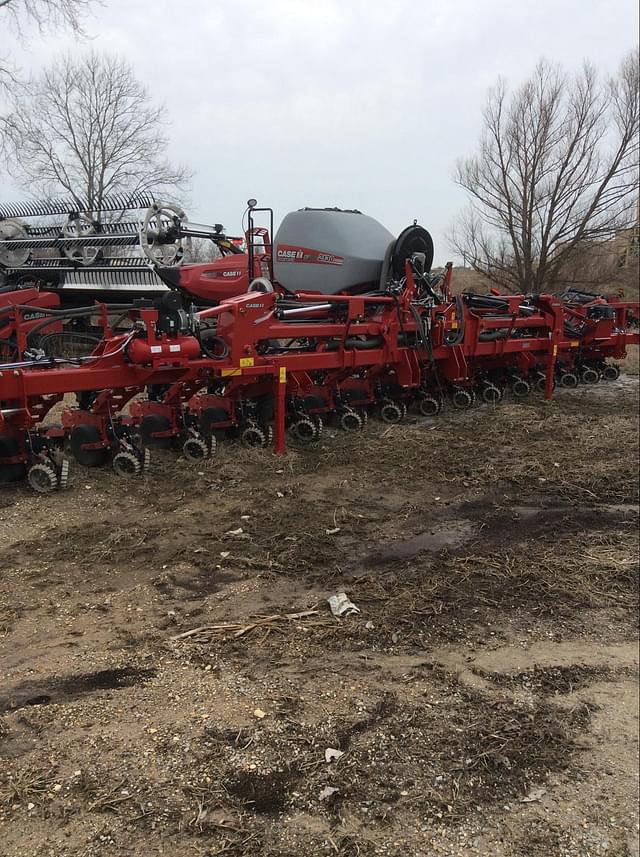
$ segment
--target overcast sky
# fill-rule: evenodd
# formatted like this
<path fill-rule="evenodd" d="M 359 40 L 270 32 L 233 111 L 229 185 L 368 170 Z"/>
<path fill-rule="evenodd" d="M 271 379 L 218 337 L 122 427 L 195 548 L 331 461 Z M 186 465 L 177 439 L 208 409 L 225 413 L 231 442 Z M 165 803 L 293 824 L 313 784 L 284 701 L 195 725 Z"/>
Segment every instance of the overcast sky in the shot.
<path fill-rule="evenodd" d="M 246 198 L 252 196 L 275 209 L 277 224 L 287 211 L 307 205 L 357 208 L 377 218 L 396 234 L 416 218 L 434 234 L 437 264 L 453 256 L 445 240 L 446 229 L 466 198 L 451 180 L 455 158 L 472 151 L 480 132 L 481 110 L 487 89 L 501 74 L 514 84 L 527 76 L 541 55 L 575 69 L 587 57 L 606 73 L 614 71 L 622 55 L 638 42 L 638 0 L 345 0 L 152 0 L 106 0 L 88 23 L 92 47 L 125 55 L 157 101 L 165 102 L 171 116 L 169 157 L 187 164 L 194 171 L 188 216 L 203 222 L 223 222 L 230 232 L 238 232 Z M 24 48 L 0 34 L 0 54 L 10 53 L 23 71 L 35 71 L 60 51 L 82 52 L 88 47 L 69 36 L 43 38 L 35 34 Z M 0 201 L 24 195 L 0 176 Z"/>

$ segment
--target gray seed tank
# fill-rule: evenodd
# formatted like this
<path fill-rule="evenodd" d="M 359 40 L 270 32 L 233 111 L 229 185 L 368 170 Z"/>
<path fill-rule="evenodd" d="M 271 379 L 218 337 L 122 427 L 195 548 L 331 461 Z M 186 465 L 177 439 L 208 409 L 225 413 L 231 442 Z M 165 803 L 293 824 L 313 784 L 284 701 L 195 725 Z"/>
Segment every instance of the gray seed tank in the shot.
<path fill-rule="evenodd" d="M 274 242 L 274 277 L 288 291 L 306 291 L 324 294 L 334 294 L 348 290 L 355 291 L 378 287 L 383 261 L 388 247 L 395 240 L 393 235 L 376 220 L 359 212 L 334 209 L 320 209 L 307 208 L 287 214 L 276 234 Z"/>

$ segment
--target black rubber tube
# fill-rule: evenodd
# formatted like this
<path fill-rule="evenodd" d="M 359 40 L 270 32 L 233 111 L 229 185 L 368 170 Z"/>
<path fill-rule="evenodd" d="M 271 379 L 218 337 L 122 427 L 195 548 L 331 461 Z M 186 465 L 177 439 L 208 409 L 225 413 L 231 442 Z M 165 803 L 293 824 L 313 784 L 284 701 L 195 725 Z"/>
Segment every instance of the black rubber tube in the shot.
<path fill-rule="evenodd" d="M 357 337 L 347 337 L 344 341 L 345 348 L 355 350 L 369 350 L 380 347 L 385 339 L 381 336 L 378 336 L 365 340 L 358 339 Z M 342 340 L 329 340 L 325 350 L 330 351 L 335 351 L 339 349 Z"/>
<path fill-rule="evenodd" d="M 203 353 L 210 359 L 217 360 L 225 360 L 229 353 L 229 348 L 226 342 L 220 337 L 216 336 L 209 339 L 210 343 L 218 343 L 222 345 L 222 350 L 220 354 L 216 354 L 211 351 L 203 341 L 203 337 L 199 334 L 197 338 Z"/>
<path fill-rule="evenodd" d="M 464 308 L 461 296 L 456 296 L 455 300 L 456 306 L 456 311 L 458 323 L 458 329 L 455 331 L 449 331 L 445 336 L 444 341 L 445 345 L 452 347 L 461 344 L 464 339 L 465 327 L 464 312 Z M 451 332 L 455 335 L 450 336 Z"/>
<path fill-rule="evenodd" d="M 500 329 L 484 331 L 479 334 L 479 340 L 487 342 L 488 341 L 495 341 L 507 338 L 510 330 L 503 328 L 498 328 Z"/>

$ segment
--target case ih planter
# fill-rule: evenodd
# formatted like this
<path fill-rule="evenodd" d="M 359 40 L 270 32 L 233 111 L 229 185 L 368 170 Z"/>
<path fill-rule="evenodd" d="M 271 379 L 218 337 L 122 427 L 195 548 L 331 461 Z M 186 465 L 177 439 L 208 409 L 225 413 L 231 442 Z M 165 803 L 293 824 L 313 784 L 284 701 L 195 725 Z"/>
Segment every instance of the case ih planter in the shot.
<path fill-rule="evenodd" d="M 0 294 L 0 482 L 27 478 L 35 490 L 46 491 L 66 485 L 69 453 L 87 467 L 110 462 L 120 475 L 138 475 L 148 464 L 150 447 L 177 447 L 191 460 L 210 456 L 221 439 L 230 434 L 253 446 L 274 445 L 276 453 L 284 452 L 287 432 L 300 443 L 317 440 L 327 419 L 348 431 L 361 431 L 370 413 L 391 424 L 403 420 L 409 410 L 435 417 L 444 407 L 469 408 L 479 399 L 495 405 L 507 394 L 520 399 L 537 390 L 550 399 L 556 382 L 566 387 L 615 379 L 628 344 L 638 344 L 638 303 L 573 291 L 562 295 L 452 295 L 452 266 L 432 276 L 433 245 L 428 232 L 415 223 L 394 239 L 378 222 L 357 212 L 310 208 L 287 215 L 271 244 L 272 231 L 254 225 L 256 210 L 272 218 L 272 211 L 250 205 L 245 254 L 221 230 L 187 223 L 178 207 L 152 202 L 137 226 L 100 225 L 95 216 L 71 211 L 62 236 L 36 235 L 15 216 L 59 214 L 66 202 L 56 201 L 29 209 L 5 207 L 0 227 L 0 256 L 7 282 Z M 95 303 L 80 308 L 65 300 L 65 274 L 81 270 L 109 278 L 121 271 L 112 247 L 140 247 L 147 261 L 122 257 L 141 273 L 152 273 L 162 284 L 151 299 L 129 291 L 129 301 Z M 85 321 L 101 334 L 90 355 L 57 356 L 50 346 L 69 326 Z M 211 238 L 221 249 L 221 259 L 202 265 L 181 265 L 185 241 L 194 236 Z M 60 426 L 44 425 L 49 410 L 71 392 L 77 405 L 64 409 Z M 40 288 L 17 288 L 24 274 L 41 279 Z M 50 258 L 37 261 L 31 257 L 44 241 Z"/>

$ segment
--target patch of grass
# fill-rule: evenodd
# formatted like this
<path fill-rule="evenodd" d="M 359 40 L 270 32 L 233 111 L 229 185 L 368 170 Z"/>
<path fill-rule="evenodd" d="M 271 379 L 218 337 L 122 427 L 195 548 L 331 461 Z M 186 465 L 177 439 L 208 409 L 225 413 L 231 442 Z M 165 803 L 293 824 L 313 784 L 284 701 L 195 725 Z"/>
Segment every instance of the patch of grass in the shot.
<path fill-rule="evenodd" d="M 56 779 L 56 771 L 52 769 L 32 769 L 26 766 L 11 773 L 7 772 L 0 781 L 0 803 L 11 805 L 38 801 L 43 795 L 49 791 Z"/>

